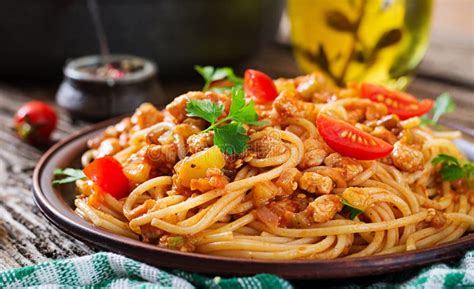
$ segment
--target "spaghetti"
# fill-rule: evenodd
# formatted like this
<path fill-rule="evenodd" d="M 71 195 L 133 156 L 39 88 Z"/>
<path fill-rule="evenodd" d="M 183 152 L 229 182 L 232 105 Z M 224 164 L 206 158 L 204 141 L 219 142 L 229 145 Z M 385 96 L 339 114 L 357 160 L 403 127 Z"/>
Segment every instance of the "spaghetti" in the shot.
<path fill-rule="evenodd" d="M 279 94 L 273 102 L 258 104 L 255 108 L 260 118 L 269 121 L 265 126 L 245 125 L 246 134 L 250 138 L 246 151 L 237 155 L 226 155 L 213 144 L 213 131 L 201 132 L 209 125 L 205 120 L 187 116 L 186 105 L 191 99 L 209 99 L 224 106 L 227 114 L 231 99 L 229 93 L 191 92 L 177 98 L 161 112 L 150 104 L 141 105 L 134 115 L 109 128 L 100 136 L 88 142 L 89 149 L 82 157 L 83 166 L 102 156 L 112 156 L 119 161 L 130 183 L 131 191 L 126 198 L 116 199 L 91 180 L 77 180 L 78 195 L 75 202 L 77 214 L 95 225 L 111 232 L 173 249 L 223 256 L 276 260 L 297 259 L 328 259 L 377 255 L 414 250 L 433 246 L 459 238 L 474 226 L 474 193 L 464 181 L 447 182 L 440 179 L 439 166 L 431 164 L 434 157 L 442 153 L 464 160 L 463 156 L 450 139 L 461 136 L 454 132 L 436 132 L 421 124 L 418 116 L 402 120 L 388 112 L 385 105 L 360 97 L 360 87 L 337 88 L 323 82 L 318 74 L 274 81 Z M 387 156 L 370 160 L 359 160 L 336 151 L 324 141 L 315 123 L 320 113 L 341 120 L 393 146 L 393 151 Z M 347 203 L 361 212 L 352 219 L 346 207 Z"/>

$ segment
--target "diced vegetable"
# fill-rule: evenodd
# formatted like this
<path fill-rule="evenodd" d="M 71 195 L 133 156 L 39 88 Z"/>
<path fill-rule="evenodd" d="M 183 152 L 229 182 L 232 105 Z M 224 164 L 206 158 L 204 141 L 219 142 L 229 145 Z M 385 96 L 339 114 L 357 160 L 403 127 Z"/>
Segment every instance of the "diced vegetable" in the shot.
<path fill-rule="evenodd" d="M 84 170 L 84 174 L 91 180 L 98 185 L 101 189 L 118 199 L 125 197 L 129 194 L 129 181 L 123 172 L 121 164 L 114 158 L 110 156 L 106 156 L 95 160 L 87 166 Z"/>
<path fill-rule="evenodd" d="M 343 121 L 332 118 L 322 114 L 320 114 L 316 122 L 319 133 L 326 143 L 334 150 L 342 154 L 343 155 L 362 160 L 371 160 L 384 157 L 390 154 L 393 149 L 392 145 L 361 130 Z"/>
<path fill-rule="evenodd" d="M 245 95 L 254 99 L 258 103 L 263 103 L 273 101 L 278 95 L 276 87 L 273 81 L 269 76 L 262 72 L 253 69 L 249 69 L 245 71 L 244 80 L 244 87 Z"/>
<path fill-rule="evenodd" d="M 429 112 L 433 106 L 433 101 L 429 99 L 426 99 L 419 101 L 413 96 L 407 93 L 396 91 L 391 91 L 381 86 L 364 83 L 361 86 L 361 97 L 369 99 L 373 101 L 382 103 L 386 105 L 389 113 L 398 115 L 401 120 L 423 115 Z"/>
<path fill-rule="evenodd" d="M 178 182 L 184 186 L 189 187 L 191 179 L 203 178 L 206 174 L 207 168 L 215 168 L 222 169 L 225 165 L 225 159 L 223 154 L 217 146 L 214 146 L 206 150 L 199 152 L 191 156 L 184 159 L 175 166 L 175 169 L 178 176 Z"/>

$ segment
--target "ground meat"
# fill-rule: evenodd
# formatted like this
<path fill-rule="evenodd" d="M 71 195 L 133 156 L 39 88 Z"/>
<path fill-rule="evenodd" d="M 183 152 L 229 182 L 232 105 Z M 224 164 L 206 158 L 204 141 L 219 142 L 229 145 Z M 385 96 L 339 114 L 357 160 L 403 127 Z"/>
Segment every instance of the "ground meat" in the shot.
<path fill-rule="evenodd" d="M 141 232 L 142 236 L 142 241 L 146 242 L 147 243 L 157 244 L 159 241 L 164 232 L 150 224 L 147 224 L 140 227 Z"/>
<path fill-rule="evenodd" d="M 268 203 L 269 201 L 274 199 L 275 197 L 283 194 L 283 189 L 272 182 L 270 181 L 263 181 L 265 182 L 260 182 L 256 184 L 252 190 L 253 202 L 256 207 L 259 207 L 264 205 Z"/>
<path fill-rule="evenodd" d="M 332 153 L 325 158 L 324 162 L 328 167 L 343 168 L 343 176 L 345 181 L 349 181 L 359 174 L 364 170 L 363 166 L 355 160 L 351 158 L 342 156 L 338 153 Z"/>
<path fill-rule="evenodd" d="M 285 130 L 294 134 L 301 138 L 306 131 L 305 129 L 297 125 L 290 125 L 286 127 Z"/>
<path fill-rule="evenodd" d="M 397 137 L 391 132 L 389 130 L 382 126 L 379 126 L 375 128 L 370 134 L 387 142 L 391 144 L 393 144 L 397 141 Z"/>
<path fill-rule="evenodd" d="M 323 223 L 333 219 L 336 213 L 340 212 L 342 210 L 343 206 L 341 202 L 339 197 L 335 195 L 324 195 L 317 198 L 312 202 L 308 205 L 308 211 L 312 213 L 312 217 L 315 223 Z"/>
<path fill-rule="evenodd" d="M 306 228 L 310 227 L 313 222 L 307 210 L 309 202 L 310 202 L 314 199 L 308 197 L 304 194 L 293 194 L 295 195 L 278 200 L 273 201 L 266 205 L 258 208 L 256 211 L 257 218 L 267 224 L 283 227 L 289 227 Z"/>
<path fill-rule="evenodd" d="M 370 204 L 370 195 L 367 190 L 366 188 L 352 187 L 348 187 L 350 188 L 345 189 L 342 195 L 343 198 L 352 206 L 359 209 L 364 210 L 368 208 Z"/>
<path fill-rule="evenodd" d="M 178 155 L 177 148 L 176 144 L 172 143 L 173 144 L 159 145 L 149 145 L 146 150 L 146 160 L 151 163 L 153 169 L 158 171 L 164 174 L 170 174 L 174 166 L 178 159 Z"/>
<path fill-rule="evenodd" d="M 298 166 L 302 170 L 304 170 L 322 164 L 325 158 L 328 154 L 326 150 L 324 149 L 324 145 L 319 141 L 315 139 L 306 139 L 304 143 L 305 152 L 302 160 Z"/>
<path fill-rule="evenodd" d="M 311 193 L 322 194 L 330 194 L 333 189 L 333 182 L 330 177 L 323 176 L 317 173 L 313 172 L 304 172 L 300 179 L 298 183 L 300 188 Z"/>
<path fill-rule="evenodd" d="M 329 154 L 324 160 L 324 164 L 327 166 L 331 167 L 335 167 L 339 166 L 340 162 L 342 161 L 342 157 L 341 154 L 337 153 L 331 153 L 333 154 Z"/>
<path fill-rule="evenodd" d="M 360 100 L 360 101 L 347 105 L 346 108 L 348 111 L 348 121 L 353 124 L 367 120 L 368 121 L 375 120 L 379 119 L 387 114 L 387 110 L 386 106 L 382 104 L 376 103 L 366 100 Z"/>
<path fill-rule="evenodd" d="M 149 103 L 143 103 L 137 108 L 135 112 L 130 119 L 131 123 L 139 129 L 143 129 L 159 122 L 163 121 L 164 117 L 163 113 L 151 104 Z"/>
<path fill-rule="evenodd" d="M 201 130 L 200 128 L 192 124 L 184 123 L 177 125 L 174 129 L 174 133 L 175 133 L 181 136 L 185 141 L 191 136 L 199 133 Z"/>
<path fill-rule="evenodd" d="M 363 172 L 364 169 L 362 165 L 349 158 L 344 158 L 342 163 L 342 167 L 345 171 L 344 172 L 344 176 L 346 181 L 352 180 L 353 178 Z"/>
<path fill-rule="evenodd" d="M 209 123 L 206 121 L 200 118 L 192 117 L 187 117 L 183 122 L 183 124 L 187 124 L 192 125 L 199 128 L 201 130 L 203 130 L 208 127 Z"/>
<path fill-rule="evenodd" d="M 257 158 L 261 159 L 269 157 L 283 154 L 288 148 L 282 143 L 278 137 L 271 134 L 261 137 L 249 143 L 249 151 Z"/>
<path fill-rule="evenodd" d="M 191 99 L 197 100 L 201 100 L 208 99 L 215 103 L 219 103 L 224 105 L 224 111 L 228 112 L 230 105 L 231 100 L 227 95 L 214 93 L 215 92 L 206 92 L 206 93 L 198 91 L 196 92 L 189 92 L 178 97 L 177 97 L 170 103 L 166 106 L 165 110 L 174 117 L 177 123 L 182 123 L 187 117 L 186 105 Z"/>
<path fill-rule="evenodd" d="M 238 169 L 244 165 L 244 163 L 249 161 L 256 155 L 247 150 L 247 151 L 242 152 L 241 154 L 235 155 L 224 154 L 225 162 L 226 162 L 224 168 L 226 175 L 229 173 L 234 174 L 236 173 L 237 169 Z"/>
<path fill-rule="evenodd" d="M 212 146 L 213 146 L 213 142 L 214 132 L 210 131 L 205 133 L 200 133 L 192 135 L 187 138 L 186 142 L 188 146 L 188 151 L 192 154 L 194 154 Z"/>
<path fill-rule="evenodd" d="M 197 190 L 201 192 L 206 192 L 218 188 L 224 188 L 229 182 L 228 178 L 223 174 L 222 170 L 215 168 L 209 168 L 206 172 L 206 177 L 203 178 L 193 179 L 190 182 L 190 190 Z"/>
<path fill-rule="evenodd" d="M 435 228 L 440 228 L 444 226 L 447 221 L 447 220 L 443 213 L 438 211 L 437 210 L 435 214 L 429 221 L 430 225 Z"/>
<path fill-rule="evenodd" d="M 323 176 L 330 177 L 336 187 L 339 188 L 344 188 L 348 185 L 344 178 L 343 173 L 344 175 L 344 170 L 341 168 L 337 168 L 321 167 L 314 171 Z"/>
<path fill-rule="evenodd" d="M 284 170 L 276 181 L 275 184 L 282 189 L 283 193 L 286 195 L 288 195 L 292 193 L 297 189 L 298 185 L 298 181 L 301 176 L 301 172 L 298 169 L 294 168 L 289 168 Z"/>
<path fill-rule="evenodd" d="M 379 119 L 386 115 L 388 111 L 385 105 L 380 103 L 372 103 L 374 104 L 368 106 L 365 113 L 365 119 L 371 121 L 369 120 L 374 120 Z"/>
<path fill-rule="evenodd" d="M 98 155 L 96 157 L 110 156 L 115 154 L 120 151 L 122 148 L 117 138 L 107 138 L 101 142 L 97 150 L 98 151 Z"/>
<path fill-rule="evenodd" d="M 160 141 L 161 136 L 168 131 L 169 131 L 169 129 L 165 127 L 159 127 L 147 133 L 146 138 L 146 142 L 149 144 L 158 144 L 162 143 Z"/>
<path fill-rule="evenodd" d="M 376 125 L 385 127 L 386 129 L 392 132 L 397 134 L 402 130 L 402 126 L 401 126 L 399 117 L 397 115 L 391 114 L 390 114 L 376 121 Z"/>
<path fill-rule="evenodd" d="M 132 129 L 132 124 L 129 117 L 126 117 L 120 121 L 120 122 L 113 126 L 109 126 L 104 132 L 104 133 L 92 139 L 88 140 L 87 144 L 89 148 L 93 149 L 97 149 L 100 145 L 103 140 L 109 138 L 114 138 L 119 139 L 120 146 L 125 146 L 128 141 L 128 132 Z M 123 143 L 122 139 L 126 139 Z"/>
<path fill-rule="evenodd" d="M 347 120 L 348 122 L 353 124 L 358 123 L 364 120 L 365 118 L 365 108 L 353 108 L 347 111 Z"/>
<path fill-rule="evenodd" d="M 391 157 L 394 165 L 402 171 L 409 172 L 414 172 L 423 169 L 424 162 L 424 158 L 422 152 L 410 146 L 404 144 L 399 141 L 394 144 L 394 148 L 391 154 Z"/>
<path fill-rule="evenodd" d="M 303 158 L 300 164 L 299 163 L 299 168 L 304 169 L 310 168 L 316 166 L 318 166 L 323 163 L 324 160 L 327 155 L 327 152 L 323 149 L 316 149 L 308 152 L 304 154 Z"/>
<path fill-rule="evenodd" d="M 273 103 L 273 107 L 276 112 L 280 115 L 284 117 L 303 117 L 311 120 L 315 120 L 319 111 L 317 105 L 313 103 L 299 100 L 295 97 L 295 93 L 287 90 L 284 90 L 275 100 Z"/>

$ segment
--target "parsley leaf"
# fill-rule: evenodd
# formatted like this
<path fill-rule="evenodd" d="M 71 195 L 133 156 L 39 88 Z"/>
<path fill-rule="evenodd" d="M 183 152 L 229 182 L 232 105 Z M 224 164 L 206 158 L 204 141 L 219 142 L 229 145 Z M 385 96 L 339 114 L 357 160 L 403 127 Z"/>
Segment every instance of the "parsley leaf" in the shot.
<path fill-rule="evenodd" d="M 205 100 L 190 100 L 187 104 L 186 108 L 188 113 L 188 116 L 201 118 L 213 124 L 222 113 L 225 107 L 221 104 L 212 102 L 207 99 Z"/>
<path fill-rule="evenodd" d="M 243 125 L 246 124 L 261 126 L 267 122 L 258 121 L 258 116 L 255 110 L 253 100 L 246 104 L 244 93 L 242 87 L 234 87 L 232 90 L 232 101 L 228 116 L 216 121 L 223 112 L 224 108 L 222 104 L 213 103 L 209 100 L 192 100 L 187 103 L 186 108 L 188 116 L 199 117 L 208 121 L 212 124 L 202 132 L 214 130 L 214 144 L 218 146 L 222 152 L 230 155 L 239 154 L 246 150 L 248 142 L 250 138 L 246 135 L 246 131 Z"/>
<path fill-rule="evenodd" d="M 229 67 L 215 68 L 211 66 L 203 66 L 195 65 L 195 70 L 205 79 L 205 84 L 202 90 L 206 91 L 210 90 L 222 93 L 222 92 L 226 91 L 230 91 L 231 87 L 210 87 L 211 83 L 215 81 L 226 79 L 233 83 L 235 87 L 236 86 L 243 86 L 243 79 L 235 75 L 233 69 Z"/>
<path fill-rule="evenodd" d="M 426 125 L 436 125 L 442 115 L 452 112 L 455 110 L 456 106 L 455 102 L 449 94 L 445 92 L 437 97 L 433 108 L 430 113 L 433 116 L 430 118 L 426 115 L 421 117 L 421 124 Z"/>
<path fill-rule="evenodd" d="M 246 134 L 245 128 L 241 125 L 237 123 L 232 123 L 221 126 L 214 128 L 215 135 L 214 136 L 214 144 L 218 146 L 223 153 L 230 155 L 238 154 L 246 150 L 247 146 L 247 142 L 251 139 Z"/>
<path fill-rule="evenodd" d="M 82 170 L 80 169 L 66 168 L 64 169 L 56 168 L 53 173 L 56 179 L 51 183 L 54 185 L 58 185 L 67 183 L 74 182 L 77 180 L 83 179 L 86 177 Z"/>
<path fill-rule="evenodd" d="M 450 165 L 455 165 L 460 166 L 460 164 L 458 160 L 454 157 L 450 155 L 444 154 L 439 154 L 439 155 L 435 157 L 432 161 L 432 164 L 437 165 L 435 164 L 444 163 Z"/>
<path fill-rule="evenodd" d="M 443 180 L 448 181 L 454 181 L 460 179 L 465 179 L 471 189 L 472 185 L 472 178 L 474 175 L 474 163 L 470 162 L 462 162 L 452 156 L 445 154 L 440 154 L 431 161 L 433 165 L 441 164 L 441 168 L 440 173 Z"/>
<path fill-rule="evenodd" d="M 245 104 L 245 99 L 244 92 L 242 89 L 234 87 L 232 90 L 232 101 L 229 113 L 229 116 L 235 121 L 248 124 L 260 126 L 265 124 L 267 122 L 258 121 L 258 116 L 255 110 L 255 104 L 252 99 L 248 104 Z"/>
<path fill-rule="evenodd" d="M 343 209 L 344 210 L 349 212 L 349 218 L 352 220 L 359 215 L 363 213 L 363 210 L 360 209 L 352 206 L 350 203 L 343 198 L 341 198 L 341 201 L 344 206 Z"/>

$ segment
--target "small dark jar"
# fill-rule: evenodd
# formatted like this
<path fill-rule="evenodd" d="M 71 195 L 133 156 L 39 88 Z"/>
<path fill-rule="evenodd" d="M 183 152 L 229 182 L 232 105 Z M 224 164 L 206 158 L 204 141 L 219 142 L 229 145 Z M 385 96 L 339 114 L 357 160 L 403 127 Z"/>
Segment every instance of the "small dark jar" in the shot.
<path fill-rule="evenodd" d="M 73 118 L 95 121 L 133 112 L 142 102 L 150 102 L 159 107 L 165 104 L 166 100 L 163 96 L 156 78 L 157 70 L 155 64 L 142 58 L 126 55 L 111 55 L 106 57 L 98 56 L 87 56 L 75 59 L 67 63 L 64 69 L 64 79 L 56 95 L 56 101 L 59 106 L 67 110 Z M 133 67 L 125 72 L 118 67 L 122 67 L 124 62 L 126 67 Z"/>

